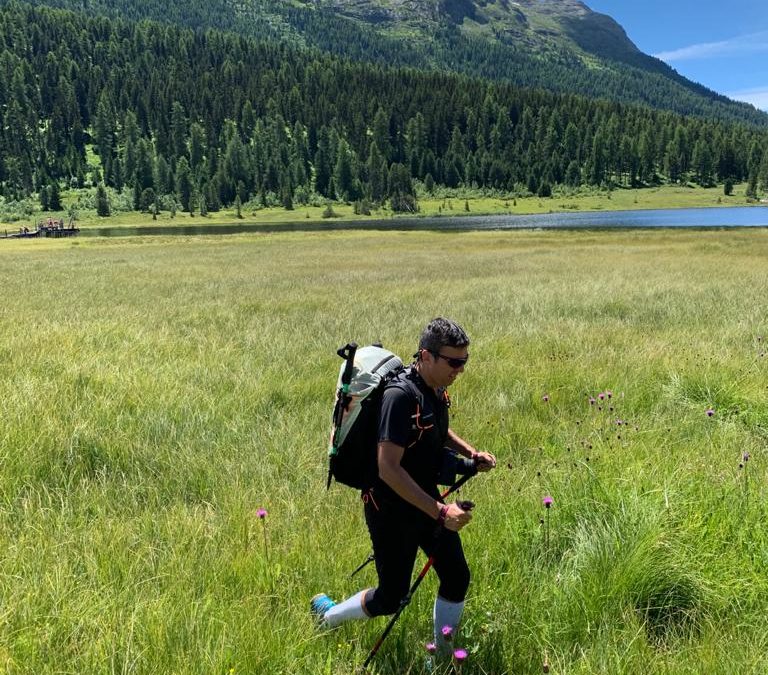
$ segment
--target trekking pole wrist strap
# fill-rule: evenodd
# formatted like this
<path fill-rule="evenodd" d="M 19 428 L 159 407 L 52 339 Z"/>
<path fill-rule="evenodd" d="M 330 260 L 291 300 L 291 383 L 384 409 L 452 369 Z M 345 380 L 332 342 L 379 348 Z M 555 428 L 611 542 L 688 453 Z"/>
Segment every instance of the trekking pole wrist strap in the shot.
<path fill-rule="evenodd" d="M 446 517 L 448 510 L 448 505 L 442 505 L 437 519 L 438 526 L 443 526 L 445 522 Z"/>

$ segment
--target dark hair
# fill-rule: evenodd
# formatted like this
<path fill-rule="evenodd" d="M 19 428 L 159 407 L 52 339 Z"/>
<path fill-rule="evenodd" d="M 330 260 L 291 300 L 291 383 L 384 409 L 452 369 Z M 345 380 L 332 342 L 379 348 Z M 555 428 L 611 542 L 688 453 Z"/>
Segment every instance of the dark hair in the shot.
<path fill-rule="evenodd" d="M 461 326 L 452 320 L 441 317 L 437 317 L 432 320 L 422 332 L 419 343 L 419 349 L 437 353 L 443 346 L 454 347 L 467 347 L 470 343 L 469 338 Z"/>

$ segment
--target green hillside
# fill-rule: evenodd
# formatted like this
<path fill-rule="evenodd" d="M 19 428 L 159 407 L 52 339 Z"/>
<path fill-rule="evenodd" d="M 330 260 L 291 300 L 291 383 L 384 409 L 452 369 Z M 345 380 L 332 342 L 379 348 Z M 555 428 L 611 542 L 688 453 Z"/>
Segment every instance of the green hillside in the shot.
<path fill-rule="evenodd" d="M 38 0 L 34 3 L 135 20 L 152 19 L 197 29 L 216 28 L 262 39 L 279 39 L 295 46 L 308 47 L 360 61 L 461 73 L 526 86 L 644 105 L 689 115 L 767 125 L 768 115 L 747 104 L 736 102 L 683 78 L 666 64 L 639 51 L 613 19 L 591 11 L 578 0 L 525 0 L 513 3 L 506 0 L 419 0 L 400 2 L 389 0 L 196 0 Z"/>

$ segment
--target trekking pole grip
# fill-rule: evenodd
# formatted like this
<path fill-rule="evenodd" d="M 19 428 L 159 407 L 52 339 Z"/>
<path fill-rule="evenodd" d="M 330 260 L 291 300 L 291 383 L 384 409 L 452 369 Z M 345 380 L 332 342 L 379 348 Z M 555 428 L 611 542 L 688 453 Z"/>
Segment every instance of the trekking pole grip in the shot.
<path fill-rule="evenodd" d="M 354 365 L 354 359 L 358 346 L 356 342 L 351 342 L 337 350 L 337 354 L 346 361 L 346 365 L 342 375 L 342 385 L 348 387 L 351 381 Z"/>
<path fill-rule="evenodd" d="M 357 351 L 357 342 L 349 342 L 335 352 L 348 363 L 344 366 L 344 371 L 341 375 L 341 388 L 343 393 L 346 394 L 349 392 L 349 384 L 352 380 L 352 372 L 355 368 L 355 354 Z"/>

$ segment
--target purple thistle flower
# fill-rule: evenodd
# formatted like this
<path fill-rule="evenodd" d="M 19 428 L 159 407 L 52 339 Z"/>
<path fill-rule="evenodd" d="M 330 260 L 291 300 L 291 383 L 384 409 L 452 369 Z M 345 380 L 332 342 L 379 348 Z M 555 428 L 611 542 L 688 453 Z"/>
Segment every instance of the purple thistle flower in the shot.
<path fill-rule="evenodd" d="M 548 495 L 543 498 L 542 502 L 545 507 L 545 508 L 549 509 L 552 505 L 554 500 L 551 496 Z"/>
<path fill-rule="evenodd" d="M 460 663 L 466 660 L 468 655 L 467 651 L 464 649 L 456 649 L 453 653 L 454 659 Z"/>
<path fill-rule="evenodd" d="M 589 399 L 589 403 L 590 405 L 594 405 L 596 402 L 595 398 L 590 396 Z"/>
<path fill-rule="evenodd" d="M 424 646 L 429 654 L 435 654 L 437 650 L 436 644 L 434 643 L 428 643 Z"/>
<path fill-rule="evenodd" d="M 452 639 L 454 630 L 452 626 L 448 625 L 442 626 L 441 632 L 443 636 L 446 641 L 450 641 Z"/>
<path fill-rule="evenodd" d="M 550 395 L 546 394 L 542 397 L 542 401 L 546 403 L 549 402 L 550 397 L 548 396 Z"/>
<path fill-rule="evenodd" d="M 256 514 L 258 518 L 263 520 L 268 514 L 267 510 L 263 508 L 259 508 Z"/>
<path fill-rule="evenodd" d="M 706 414 L 708 417 L 712 417 L 715 413 L 714 409 L 713 408 L 709 408 L 706 410 Z"/>
<path fill-rule="evenodd" d="M 748 452 L 744 452 L 742 458 L 744 463 L 748 462 L 750 458 L 750 453 Z"/>
<path fill-rule="evenodd" d="M 605 399 L 605 394 L 601 392 L 601 393 L 598 394 L 598 397 L 601 401 Z"/>
<path fill-rule="evenodd" d="M 608 399 L 612 398 L 612 391 L 609 390 L 605 392 Z"/>

